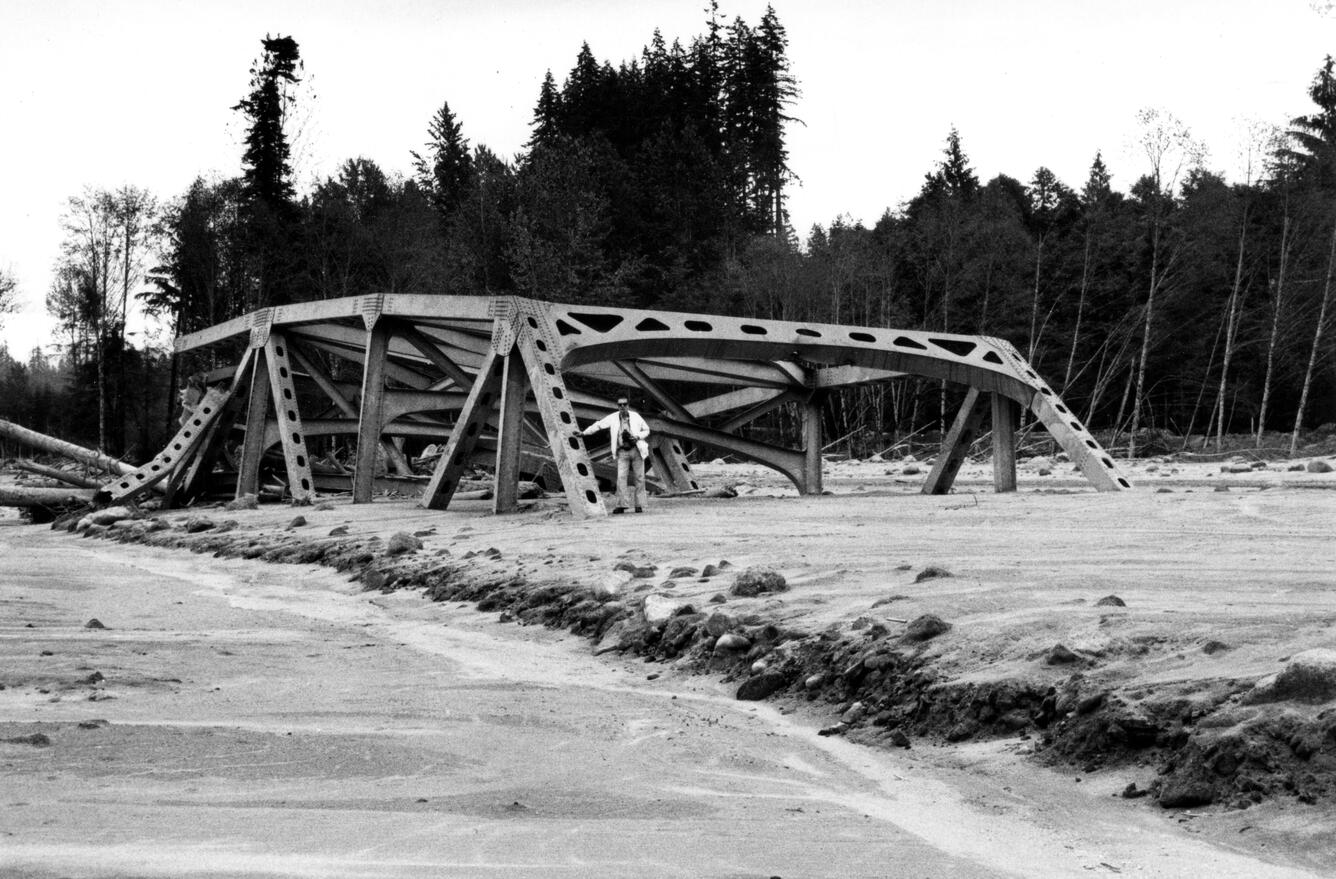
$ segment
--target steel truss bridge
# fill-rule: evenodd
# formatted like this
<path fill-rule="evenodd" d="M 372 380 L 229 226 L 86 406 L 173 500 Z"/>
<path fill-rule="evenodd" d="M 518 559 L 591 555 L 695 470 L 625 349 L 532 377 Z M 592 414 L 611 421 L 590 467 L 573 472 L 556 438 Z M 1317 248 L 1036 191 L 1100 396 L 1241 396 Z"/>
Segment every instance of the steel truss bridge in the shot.
<path fill-rule="evenodd" d="M 687 493 L 698 489 L 682 443 L 705 446 L 765 465 L 785 475 L 803 495 L 822 492 L 821 400 L 831 391 L 915 375 L 964 385 L 967 394 L 922 489 L 924 493 L 948 493 L 971 444 L 991 420 L 995 489 L 1007 492 L 1016 488 L 1016 434 L 1021 408 L 1041 422 L 1092 486 L 1103 492 L 1131 488 L 1109 455 L 1010 343 L 991 337 L 552 303 L 525 298 L 381 294 L 267 308 L 176 339 L 176 351 L 242 351 L 234 364 L 208 374 L 205 393 L 168 446 L 150 462 L 104 486 L 99 500 L 120 503 L 156 489 L 172 504 L 197 496 L 208 486 L 221 459 L 235 464 L 235 495 L 258 494 L 265 453 L 281 448 L 286 489 L 295 500 L 310 499 L 332 484 L 313 470 L 308 445 L 312 437 L 355 437 L 352 473 L 332 486 L 367 504 L 377 487 L 377 458 L 406 470 L 397 438 L 417 437 L 445 445 L 421 498 L 426 508 L 446 509 L 469 465 L 485 461 L 494 467 L 494 510 L 516 510 L 522 473 L 556 472 L 574 516 L 606 515 L 597 480 L 610 452 L 593 455 L 576 429 L 614 410 L 615 395 L 632 389 L 647 400 L 641 410 L 651 428 L 651 468 L 666 491 Z M 769 411 L 793 403 L 801 415 L 803 447 L 794 450 L 743 436 L 738 430 Z"/>

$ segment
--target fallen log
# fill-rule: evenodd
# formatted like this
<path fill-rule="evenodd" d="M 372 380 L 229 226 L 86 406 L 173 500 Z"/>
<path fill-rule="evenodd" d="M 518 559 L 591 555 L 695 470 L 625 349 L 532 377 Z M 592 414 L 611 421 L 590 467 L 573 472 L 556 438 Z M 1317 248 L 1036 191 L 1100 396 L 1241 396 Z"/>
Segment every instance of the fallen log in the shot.
<path fill-rule="evenodd" d="M 67 488 L 15 488 L 0 486 L 0 506 L 25 507 L 38 507 L 50 509 L 87 505 L 93 501 L 94 491 L 90 489 Z"/>
<path fill-rule="evenodd" d="M 117 475 L 125 475 L 134 471 L 134 467 L 102 453 L 92 450 L 27 429 L 0 418 L 0 436 L 8 437 L 23 445 L 75 460 Z"/>
<path fill-rule="evenodd" d="M 79 487 L 96 489 L 101 487 L 102 482 L 86 477 L 81 474 L 69 472 L 28 461 L 20 460 L 14 462 L 13 466 L 17 469 L 32 473 Z"/>

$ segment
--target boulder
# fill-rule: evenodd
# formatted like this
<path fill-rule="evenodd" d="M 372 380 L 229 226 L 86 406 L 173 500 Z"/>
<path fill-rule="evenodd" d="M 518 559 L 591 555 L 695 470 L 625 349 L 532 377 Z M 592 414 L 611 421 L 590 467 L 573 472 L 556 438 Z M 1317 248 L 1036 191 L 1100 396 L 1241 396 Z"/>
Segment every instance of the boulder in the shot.
<path fill-rule="evenodd" d="M 786 680 L 785 676 L 777 672 L 765 671 L 750 678 L 741 685 L 736 694 L 737 700 L 750 701 L 763 700 L 785 686 Z"/>
<path fill-rule="evenodd" d="M 238 498 L 223 505 L 223 509 L 228 511 L 247 510 L 258 509 L 258 497 L 254 494 L 245 494 Z"/>
<path fill-rule="evenodd" d="M 1044 664 L 1051 665 L 1070 664 L 1079 661 L 1080 657 L 1064 645 L 1058 643 L 1047 652 Z"/>
<path fill-rule="evenodd" d="M 103 525 L 110 525 L 121 520 L 132 518 L 135 512 L 124 506 L 113 506 L 89 514 L 86 518 L 90 524 Z"/>
<path fill-rule="evenodd" d="M 908 624 L 904 636 L 907 640 L 916 641 L 926 641 L 950 630 L 951 625 L 933 614 L 924 614 L 915 619 Z"/>
<path fill-rule="evenodd" d="M 725 633 L 716 640 L 713 650 L 716 655 L 746 652 L 751 646 L 751 642 L 744 636 L 734 633 Z"/>
<path fill-rule="evenodd" d="M 953 576 L 950 571 L 937 566 L 929 565 L 917 574 L 913 582 L 918 583 L 926 580 L 944 577 L 949 577 Z"/>
<path fill-rule="evenodd" d="M 1115 595 L 1111 594 L 1100 599 L 1096 602 L 1096 606 L 1104 606 L 1125 607 L 1126 605 L 1125 601 Z"/>
<path fill-rule="evenodd" d="M 1307 472 L 1314 473 L 1327 473 L 1332 472 L 1333 468 L 1326 460 L 1312 460 L 1306 466 Z"/>
<path fill-rule="evenodd" d="M 706 490 L 703 496 L 706 498 L 717 499 L 728 499 L 737 497 L 737 491 L 730 486 L 716 486 Z"/>
<path fill-rule="evenodd" d="M 1282 671 L 1259 681 L 1246 698 L 1251 703 L 1290 701 L 1310 703 L 1322 703 L 1336 698 L 1336 649 L 1324 648 L 1314 648 L 1294 655 Z"/>
<path fill-rule="evenodd" d="M 655 593 L 645 596 L 643 610 L 646 621 L 651 625 L 655 625 L 666 622 L 675 616 L 685 607 L 689 606 L 689 603 L 682 599 L 669 595 Z"/>
<path fill-rule="evenodd" d="M 423 548 L 423 541 L 409 533 L 401 531 L 396 533 L 389 539 L 385 551 L 388 556 L 401 555 L 417 551 Z"/>
<path fill-rule="evenodd" d="M 730 590 L 730 594 L 743 597 L 751 597 L 766 593 L 773 593 L 787 591 L 788 587 L 786 580 L 782 575 L 772 569 L 760 567 L 749 567 L 737 575 Z"/>
<path fill-rule="evenodd" d="M 623 561 L 614 566 L 614 570 L 627 572 L 634 578 L 646 578 L 653 577 L 657 570 L 657 567 L 653 565 L 639 565 L 635 563 L 627 561 Z"/>

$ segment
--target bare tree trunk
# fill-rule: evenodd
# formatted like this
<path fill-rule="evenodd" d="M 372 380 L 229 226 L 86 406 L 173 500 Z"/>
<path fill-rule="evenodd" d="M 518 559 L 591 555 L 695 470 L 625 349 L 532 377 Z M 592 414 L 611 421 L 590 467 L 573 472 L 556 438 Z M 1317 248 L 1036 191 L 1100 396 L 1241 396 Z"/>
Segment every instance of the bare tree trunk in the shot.
<path fill-rule="evenodd" d="M 1042 264 L 1043 240 L 1042 234 L 1037 242 L 1033 284 L 1032 304 L 1027 357 L 1033 365 L 1037 346 L 1037 330 L 1040 290 L 1041 268 Z"/>
<path fill-rule="evenodd" d="M 1069 387 L 1079 340 L 1086 297 L 1088 289 L 1091 245 L 1091 234 L 1087 229 L 1084 251 L 1082 273 L 1078 296 L 1078 305 L 1074 324 L 1071 347 L 1062 385 L 1062 393 L 1065 397 L 1069 391 Z"/>
<path fill-rule="evenodd" d="M 1236 269 L 1233 285 L 1226 309 L 1226 320 L 1225 341 L 1219 386 L 1213 415 L 1216 419 L 1216 451 L 1222 450 L 1225 419 L 1225 405 L 1228 375 L 1236 340 L 1239 316 L 1242 306 L 1242 282 L 1248 213 L 1245 207 L 1240 228 Z"/>
<path fill-rule="evenodd" d="M 1291 457 L 1295 456 L 1303 421 L 1303 417 L 1313 378 L 1324 332 L 1327 312 L 1332 288 L 1333 272 L 1336 267 L 1336 225 L 1332 233 L 1327 270 L 1324 283 L 1323 294 L 1316 323 L 1312 345 L 1296 413 L 1289 451 Z"/>
<path fill-rule="evenodd" d="M 1290 237 L 1290 221 L 1288 215 L 1283 220 L 1279 269 L 1272 296 L 1273 319 L 1268 344 L 1261 403 L 1257 418 L 1255 445 L 1259 449 L 1262 443 L 1274 372 L 1275 353 L 1277 348 L 1281 314 L 1283 309 L 1285 290 L 1285 278 L 1290 248 L 1292 244 Z"/>
<path fill-rule="evenodd" d="M 70 458 L 117 475 L 132 473 L 135 468 L 107 455 L 36 432 L 4 420 L 0 420 L 0 436 L 5 436 L 22 445 Z"/>

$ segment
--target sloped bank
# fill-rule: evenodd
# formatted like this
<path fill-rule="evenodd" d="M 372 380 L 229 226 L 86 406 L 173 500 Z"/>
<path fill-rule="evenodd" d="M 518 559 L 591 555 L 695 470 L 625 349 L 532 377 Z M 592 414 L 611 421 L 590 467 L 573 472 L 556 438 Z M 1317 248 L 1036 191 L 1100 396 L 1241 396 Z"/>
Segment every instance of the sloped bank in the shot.
<path fill-rule="evenodd" d="M 623 561 L 621 579 L 614 583 L 572 583 L 555 574 L 539 574 L 494 548 L 455 555 L 445 549 L 426 552 L 415 535 L 397 534 L 389 540 L 291 530 L 257 530 L 198 515 L 82 522 L 83 535 L 276 563 L 323 564 L 349 574 L 369 591 L 418 590 L 433 600 L 469 602 L 506 620 L 566 629 L 590 640 L 596 652 L 621 652 L 738 682 L 737 698 L 803 700 L 829 706 L 832 723 L 821 732 L 876 746 L 897 747 L 1005 737 L 1029 740 L 1036 759 L 1051 764 L 1128 773 L 1127 797 L 1150 796 L 1166 808 L 1218 804 L 1241 809 L 1271 797 L 1292 796 L 1304 802 L 1330 801 L 1336 793 L 1336 709 L 1327 706 L 1336 694 L 1336 656 L 1320 650 L 1293 657 L 1285 672 L 1271 680 L 1218 679 L 1171 689 L 1108 688 L 1091 680 L 1090 667 L 1055 649 L 1045 662 L 1072 667 L 1059 686 L 1023 677 L 964 683 L 944 670 L 929 647 L 941 639 L 961 636 L 936 617 L 919 617 L 902 630 L 870 621 L 860 627 L 812 632 L 784 626 L 757 613 L 733 614 L 722 591 L 700 605 L 672 599 L 648 582 L 658 569 Z M 782 580 L 757 571 L 736 572 L 723 562 L 712 570 L 674 569 L 668 576 L 709 578 L 734 589 L 782 589 Z"/>

